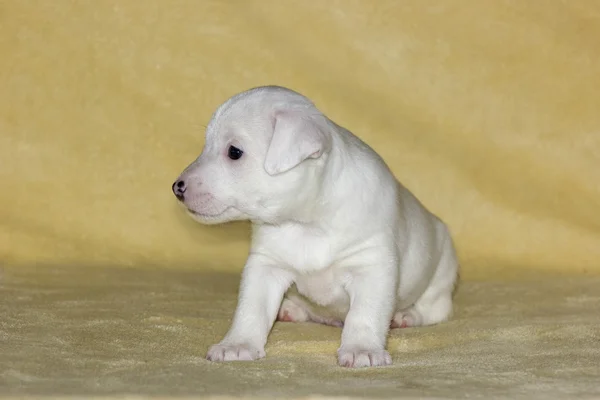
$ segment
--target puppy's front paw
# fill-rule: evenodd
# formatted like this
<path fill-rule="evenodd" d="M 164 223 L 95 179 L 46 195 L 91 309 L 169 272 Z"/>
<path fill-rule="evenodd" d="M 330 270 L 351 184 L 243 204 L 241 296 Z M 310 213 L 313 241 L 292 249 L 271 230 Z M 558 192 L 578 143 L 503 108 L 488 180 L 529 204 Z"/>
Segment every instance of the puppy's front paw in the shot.
<path fill-rule="evenodd" d="M 210 361 L 218 362 L 227 361 L 253 361 L 265 357 L 266 354 L 264 349 L 260 349 L 248 344 L 216 344 L 209 349 L 206 358 Z"/>
<path fill-rule="evenodd" d="M 342 346 L 338 351 L 338 362 L 340 366 L 352 368 L 369 367 L 392 365 L 392 360 L 390 355 L 385 349 L 369 349 L 356 346 L 347 346 L 349 347 Z"/>

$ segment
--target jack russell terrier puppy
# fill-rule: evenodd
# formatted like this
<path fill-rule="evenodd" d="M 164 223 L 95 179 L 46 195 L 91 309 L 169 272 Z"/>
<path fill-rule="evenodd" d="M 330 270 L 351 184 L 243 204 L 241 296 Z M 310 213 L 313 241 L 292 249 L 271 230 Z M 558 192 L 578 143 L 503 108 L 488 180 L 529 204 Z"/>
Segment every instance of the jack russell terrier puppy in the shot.
<path fill-rule="evenodd" d="M 214 361 L 253 360 L 265 357 L 265 345 L 274 321 L 313 322 L 342 327 L 341 344 L 337 352 L 339 365 L 346 367 L 384 366 L 393 363 L 385 345 L 389 329 L 437 324 L 446 320 L 452 315 L 452 299 L 459 268 L 452 239 L 447 226 L 421 204 L 417 198 L 398 182 L 386 164 L 375 151 L 350 132 L 329 119 L 305 96 L 283 87 L 266 86 L 252 89 L 233 96 L 217 109 L 207 126 L 205 146 L 199 157 L 184 170 L 172 186 L 175 195 L 193 218 L 204 224 L 217 224 L 237 220 L 250 220 L 252 224 L 251 250 L 243 270 L 237 306 L 230 329 L 224 338 L 208 350 L 207 359 Z"/>

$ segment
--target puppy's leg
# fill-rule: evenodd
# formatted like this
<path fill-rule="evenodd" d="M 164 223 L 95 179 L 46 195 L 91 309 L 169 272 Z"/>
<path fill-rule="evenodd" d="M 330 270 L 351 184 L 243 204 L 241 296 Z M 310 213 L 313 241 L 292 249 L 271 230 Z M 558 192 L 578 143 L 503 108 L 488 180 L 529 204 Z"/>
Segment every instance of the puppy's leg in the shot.
<path fill-rule="evenodd" d="M 254 360 L 265 356 L 264 348 L 269 333 L 272 327 L 284 294 L 292 282 L 293 278 L 292 273 L 270 266 L 269 261 L 260 255 L 251 255 L 247 262 L 242 275 L 238 303 L 230 330 L 220 343 L 212 346 L 207 353 L 207 359 L 213 361 Z"/>
<path fill-rule="evenodd" d="M 452 242 L 448 237 L 445 243 L 444 250 L 435 274 L 431 281 L 429 286 L 413 306 L 403 310 L 398 311 L 393 317 L 390 328 L 398 328 L 432 325 L 446 321 L 451 317 L 453 306 L 453 293 L 458 276 L 458 264 Z"/>
<path fill-rule="evenodd" d="M 391 365 L 392 361 L 390 355 L 385 348 L 389 324 L 395 305 L 395 296 L 397 288 L 397 279 L 398 274 L 396 261 L 390 262 L 389 260 L 382 264 L 373 266 L 369 269 L 362 269 L 353 273 L 352 280 L 347 287 L 351 300 L 351 306 L 344 323 L 340 348 L 338 350 L 338 363 L 345 367 L 361 367 Z"/>

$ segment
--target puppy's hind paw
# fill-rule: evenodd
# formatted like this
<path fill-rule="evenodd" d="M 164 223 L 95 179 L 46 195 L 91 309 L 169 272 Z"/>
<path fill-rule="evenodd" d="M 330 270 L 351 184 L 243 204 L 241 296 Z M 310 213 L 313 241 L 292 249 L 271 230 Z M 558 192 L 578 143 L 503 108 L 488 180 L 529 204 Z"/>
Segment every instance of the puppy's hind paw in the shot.
<path fill-rule="evenodd" d="M 395 314 L 390 324 L 390 329 L 402 328 L 406 328 L 418 326 L 422 325 L 422 318 L 420 314 L 413 308 L 408 309 L 400 311 Z"/>
<path fill-rule="evenodd" d="M 284 299 L 278 313 L 277 318 L 278 321 L 287 322 L 307 322 L 309 319 L 308 313 L 304 308 L 288 299 Z"/>
<path fill-rule="evenodd" d="M 392 360 L 390 355 L 385 349 L 371 349 L 356 347 L 346 347 L 342 346 L 338 351 L 338 362 L 340 366 L 345 367 L 352 368 L 371 367 L 392 365 Z"/>
<path fill-rule="evenodd" d="M 265 357 L 266 353 L 263 349 L 259 349 L 250 345 L 244 344 L 216 344 L 209 349 L 206 358 L 207 360 L 215 362 L 230 361 L 253 361 Z"/>

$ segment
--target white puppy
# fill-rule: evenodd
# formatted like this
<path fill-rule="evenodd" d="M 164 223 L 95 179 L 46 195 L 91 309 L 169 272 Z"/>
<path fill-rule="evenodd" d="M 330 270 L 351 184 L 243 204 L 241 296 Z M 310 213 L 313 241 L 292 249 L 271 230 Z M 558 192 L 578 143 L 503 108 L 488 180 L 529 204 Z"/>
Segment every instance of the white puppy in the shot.
<path fill-rule="evenodd" d="M 385 347 L 389 328 L 435 324 L 447 320 L 452 314 L 452 294 L 458 275 L 458 265 L 452 240 L 446 225 L 429 211 L 397 181 L 384 162 L 371 148 L 351 133 L 324 116 L 309 99 L 287 88 L 268 86 L 252 89 L 234 96 L 217 109 L 206 130 L 206 143 L 201 155 L 184 171 L 173 185 L 173 191 L 195 219 L 208 225 L 236 220 L 251 220 L 253 229 L 251 250 L 243 271 L 238 302 L 231 328 L 221 342 L 209 348 L 207 358 L 213 361 L 252 360 L 264 357 L 267 338 L 276 319 L 299 322 L 310 321 L 343 327 L 338 355 L 339 364 L 346 367 L 391 365 L 391 358 Z"/>

